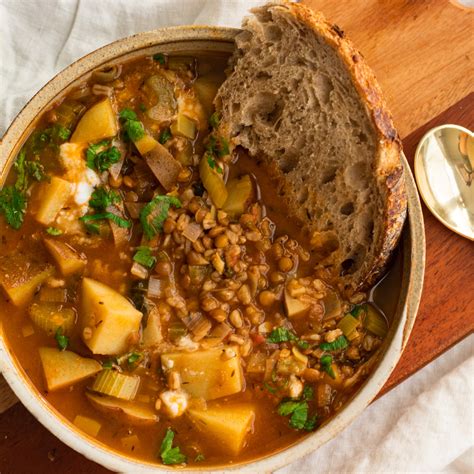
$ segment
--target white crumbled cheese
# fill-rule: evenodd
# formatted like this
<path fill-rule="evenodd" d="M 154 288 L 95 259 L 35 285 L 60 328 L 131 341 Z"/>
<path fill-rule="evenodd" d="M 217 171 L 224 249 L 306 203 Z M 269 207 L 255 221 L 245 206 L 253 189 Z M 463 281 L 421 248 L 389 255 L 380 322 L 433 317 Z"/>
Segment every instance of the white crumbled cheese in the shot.
<path fill-rule="evenodd" d="M 94 187 L 100 185 L 100 179 L 98 175 L 91 169 L 86 167 L 82 174 L 82 180 L 76 183 L 76 187 L 74 195 L 74 200 L 77 204 L 81 206 L 88 203 L 91 196 L 94 190 Z"/>
<path fill-rule="evenodd" d="M 170 390 L 161 393 L 160 398 L 166 411 L 171 418 L 175 418 L 183 415 L 187 408 L 188 402 L 188 395 L 184 391 L 180 390 Z"/>
<path fill-rule="evenodd" d="M 190 336 L 186 335 L 187 336 L 182 336 L 177 342 L 177 346 L 181 349 L 186 350 L 184 351 L 191 352 L 195 351 L 199 348 L 199 344 L 192 340 Z"/>

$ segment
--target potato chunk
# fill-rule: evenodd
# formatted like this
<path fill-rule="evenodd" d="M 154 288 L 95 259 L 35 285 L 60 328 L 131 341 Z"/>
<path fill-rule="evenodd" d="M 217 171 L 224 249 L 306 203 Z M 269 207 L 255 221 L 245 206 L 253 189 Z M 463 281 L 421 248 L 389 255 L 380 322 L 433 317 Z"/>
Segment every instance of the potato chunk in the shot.
<path fill-rule="evenodd" d="M 150 151 L 157 146 L 158 142 L 151 136 L 147 134 L 146 133 L 143 137 L 136 141 L 134 143 L 137 149 L 142 156 Z"/>
<path fill-rule="evenodd" d="M 61 272 L 64 276 L 69 276 L 73 274 L 82 272 L 87 262 L 85 257 L 77 252 L 74 248 L 62 241 L 53 239 L 45 238 L 44 243 L 47 249 L 55 261 Z"/>
<path fill-rule="evenodd" d="M 89 393 L 85 393 L 87 397 L 94 406 L 104 413 L 124 419 L 129 423 L 135 425 L 147 425 L 156 423 L 159 419 L 155 412 L 149 407 L 143 404 L 121 400 L 116 398 Z"/>
<path fill-rule="evenodd" d="M 39 188 L 38 198 L 39 206 L 35 216 L 36 220 L 42 224 L 49 225 L 53 223 L 59 212 L 66 204 L 69 199 L 72 195 L 74 190 L 74 185 L 71 183 L 59 177 L 53 176 L 49 183 L 43 183 Z"/>
<path fill-rule="evenodd" d="M 99 372 L 102 368 L 100 363 L 92 359 L 84 358 L 70 351 L 61 351 L 55 348 L 45 347 L 40 347 L 39 353 L 42 364 L 48 390 L 53 391 L 71 385 L 94 375 Z"/>
<path fill-rule="evenodd" d="M 245 212 L 253 197 L 253 187 L 251 179 L 249 175 L 244 175 L 243 177 L 230 180 L 226 185 L 228 193 L 228 196 L 222 209 L 228 214 L 234 218 L 238 217 Z"/>
<path fill-rule="evenodd" d="M 286 311 L 288 318 L 296 318 L 305 315 L 310 308 L 310 305 L 290 296 L 288 290 L 285 290 L 284 297 L 284 302 Z"/>
<path fill-rule="evenodd" d="M 198 429 L 202 431 L 204 436 L 212 438 L 218 448 L 233 455 L 238 455 L 244 445 L 245 439 L 248 433 L 252 430 L 252 426 L 255 418 L 255 409 L 253 405 L 249 404 L 234 404 L 230 405 L 210 405 L 207 410 L 189 409 L 188 415 Z"/>
<path fill-rule="evenodd" d="M 208 350 L 189 353 L 182 352 L 176 353 L 162 354 L 161 359 L 164 372 L 172 369 L 180 373 L 183 387 L 186 391 L 194 397 L 209 400 L 215 399 L 237 393 L 241 391 L 243 386 L 242 379 L 242 370 L 239 356 L 237 355 L 229 359 L 224 359 L 222 349 L 217 348 Z"/>
<path fill-rule="evenodd" d="M 88 110 L 85 113 L 80 120 L 70 140 L 73 143 L 82 143 L 86 144 L 99 141 L 103 139 L 112 137 L 116 135 L 118 131 L 117 118 L 112 106 L 110 99 L 106 97 L 106 99 L 94 105 Z"/>
<path fill-rule="evenodd" d="M 16 254 L 5 256 L 0 259 L 0 285 L 3 289 L 7 297 L 17 306 L 23 305 L 29 302 L 37 289 L 46 279 L 54 274 L 55 270 L 53 266 L 40 259 L 32 255 L 26 255 L 22 253 L 14 253 Z"/>
<path fill-rule="evenodd" d="M 90 337 L 83 337 L 85 343 L 94 354 L 119 354 L 125 352 L 128 347 L 130 334 L 139 331 L 142 314 L 124 297 L 110 287 L 92 279 L 84 278 L 82 285 L 80 319 L 82 328 L 90 328 L 89 333 Z"/>

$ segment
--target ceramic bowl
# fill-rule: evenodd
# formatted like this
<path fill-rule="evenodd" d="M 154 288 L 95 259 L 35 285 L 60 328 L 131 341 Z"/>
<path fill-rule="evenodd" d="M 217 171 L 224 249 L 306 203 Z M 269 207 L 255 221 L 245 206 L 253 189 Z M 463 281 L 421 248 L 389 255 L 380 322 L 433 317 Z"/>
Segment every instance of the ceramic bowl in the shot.
<path fill-rule="evenodd" d="M 401 241 L 400 291 L 390 330 L 379 363 L 371 375 L 347 405 L 329 422 L 291 447 L 252 462 L 216 467 L 215 471 L 269 472 L 316 450 L 350 424 L 376 396 L 385 383 L 400 358 L 414 323 L 421 295 L 425 260 L 425 248 L 423 220 L 418 196 L 412 175 L 407 163 L 404 159 L 408 197 L 408 216 Z M 170 53 L 183 51 L 190 52 L 214 51 L 230 53 L 234 47 L 234 37 L 240 30 L 227 28 L 199 27 L 192 26 L 167 28 L 138 34 L 112 43 L 82 58 L 68 67 L 56 76 L 37 93 L 17 116 L 4 136 L 0 146 L 0 185 L 3 183 L 16 155 L 34 126 L 38 117 L 55 101 L 84 79 L 94 70 L 115 62 L 122 62 L 138 56 L 160 52 Z M 42 424 L 62 441 L 88 458 L 113 471 L 141 473 L 162 472 L 164 467 L 137 460 L 114 451 L 105 445 L 79 431 L 43 399 L 38 390 L 34 387 L 10 350 L 2 331 L 0 329 L 0 369 L 11 388 L 26 407 Z"/>

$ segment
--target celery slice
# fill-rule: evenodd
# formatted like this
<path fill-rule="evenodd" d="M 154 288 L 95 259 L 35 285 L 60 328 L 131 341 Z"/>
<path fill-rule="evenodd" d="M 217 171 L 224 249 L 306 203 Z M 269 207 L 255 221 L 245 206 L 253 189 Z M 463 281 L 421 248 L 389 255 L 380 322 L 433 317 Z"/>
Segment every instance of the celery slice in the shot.
<path fill-rule="evenodd" d="M 351 340 L 355 339 L 358 335 L 357 328 L 359 326 L 360 322 L 349 313 L 342 318 L 338 324 L 338 328 L 341 329 L 344 335 L 347 339 Z"/>
<path fill-rule="evenodd" d="M 367 304 L 367 314 L 365 318 L 363 323 L 365 328 L 372 333 L 377 336 L 384 338 L 388 331 L 387 323 L 383 315 L 372 306 Z"/>
<path fill-rule="evenodd" d="M 33 303 L 28 310 L 29 315 L 34 324 L 45 331 L 50 335 L 55 334 L 58 329 L 61 328 L 63 334 L 69 334 L 72 332 L 76 318 L 76 312 L 71 308 L 63 307 L 63 305 L 59 303 L 43 302 Z"/>
<path fill-rule="evenodd" d="M 136 394 L 140 383 L 140 377 L 122 374 L 116 371 L 107 369 L 100 372 L 96 378 L 92 386 L 92 390 L 103 394 L 125 400 L 133 400 Z"/>
<path fill-rule="evenodd" d="M 177 120 L 170 126 L 171 131 L 174 136 L 182 136 L 194 140 L 196 133 L 196 123 L 185 115 L 178 112 Z"/>

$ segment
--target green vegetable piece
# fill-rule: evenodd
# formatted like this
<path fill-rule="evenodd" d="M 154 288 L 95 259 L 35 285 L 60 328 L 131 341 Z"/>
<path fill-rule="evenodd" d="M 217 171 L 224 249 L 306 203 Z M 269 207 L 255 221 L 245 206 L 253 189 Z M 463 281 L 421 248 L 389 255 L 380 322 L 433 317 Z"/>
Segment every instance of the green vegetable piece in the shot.
<path fill-rule="evenodd" d="M 215 112 L 210 116 L 209 121 L 209 123 L 213 129 L 217 128 L 220 122 L 220 117 L 218 113 L 216 112 Z"/>
<path fill-rule="evenodd" d="M 133 260 L 151 270 L 155 265 L 157 261 L 156 257 L 153 256 L 149 247 L 145 246 L 139 246 L 137 251 L 133 257 Z"/>
<path fill-rule="evenodd" d="M 366 306 L 365 304 L 363 305 L 355 305 L 353 309 L 350 312 L 351 315 L 356 318 L 359 318 L 362 312 L 366 310 Z"/>
<path fill-rule="evenodd" d="M 348 342 L 345 336 L 339 336 L 337 339 L 330 343 L 329 342 L 325 342 L 319 345 L 320 349 L 324 350 L 325 351 L 336 351 L 344 349 L 348 346 Z"/>
<path fill-rule="evenodd" d="M 145 236 L 149 239 L 153 238 L 157 234 L 161 232 L 163 224 L 167 217 L 170 206 L 173 206 L 177 208 L 181 208 L 181 203 L 179 199 L 173 196 L 159 195 L 153 198 L 142 210 L 140 213 L 140 221 L 142 225 Z"/>
<path fill-rule="evenodd" d="M 312 386 L 306 385 L 303 390 L 303 398 L 308 401 L 312 400 L 314 397 L 314 390 Z"/>
<path fill-rule="evenodd" d="M 118 193 L 114 191 L 109 191 L 102 187 L 95 189 L 91 196 L 91 198 L 89 201 L 89 206 L 97 210 L 105 210 L 109 206 L 118 202 L 120 202 L 121 199 Z"/>
<path fill-rule="evenodd" d="M 332 378 L 335 379 L 335 374 L 331 365 L 332 365 L 333 360 L 331 355 L 327 354 L 324 354 L 320 359 L 321 368 Z"/>
<path fill-rule="evenodd" d="M 141 112 L 146 112 L 147 108 L 146 107 L 142 102 L 140 105 L 139 103 L 139 108 Z"/>
<path fill-rule="evenodd" d="M 124 132 L 128 139 L 134 142 L 138 141 L 145 135 L 145 131 L 143 125 L 139 120 L 135 112 L 128 108 L 126 108 L 121 111 L 119 115 L 122 125 Z"/>
<path fill-rule="evenodd" d="M 62 351 L 66 350 L 68 346 L 69 340 L 69 338 L 63 334 L 63 330 L 62 327 L 58 327 L 58 328 L 55 334 L 55 338 L 59 349 Z"/>
<path fill-rule="evenodd" d="M 23 222 L 26 209 L 26 199 L 24 195 L 13 186 L 6 186 L 0 192 L 0 212 L 3 213 L 8 224 L 14 229 L 18 230 L 21 226 Z"/>
<path fill-rule="evenodd" d="M 219 156 L 217 157 L 222 157 L 230 153 L 228 142 L 222 137 L 215 137 L 214 135 L 210 135 L 206 148 L 208 152 L 212 155 Z"/>
<path fill-rule="evenodd" d="M 127 361 L 130 366 L 132 366 L 143 357 L 142 356 L 140 353 L 132 353 L 128 356 Z"/>
<path fill-rule="evenodd" d="M 168 129 L 164 129 L 160 134 L 159 139 L 159 143 L 161 144 L 165 144 L 172 136 L 170 129 L 166 128 Z"/>
<path fill-rule="evenodd" d="M 211 169 L 215 169 L 219 174 L 222 174 L 223 173 L 223 169 L 219 166 L 215 160 L 212 155 L 208 154 L 206 156 L 208 164 Z"/>
<path fill-rule="evenodd" d="M 264 382 L 264 387 L 272 394 L 276 394 L 278 389 L 272 386 L 267 382 Z"/>
<path fill-rule="evenodd" d="M 297 345 L 300 348 L 304 350 L 305 350 L 310 348 L 310 344 L 306 341 L 302 340 L 298 340 Z"/>
<path fill-rule="evenodd" d="M 130 228 L 132 224 L 128 221 L 110 212 L 99 213 L 90 215 L 86 215 L 78 219 L 83 222 L 87 225 L 87 224 L 91 225 L 89 222 L 94 221 L 107 219 L 112 221 L 120 227 L 125 228 Z M 97 226 L 94 230 L 94 233 L 96 229 L 98 234 L 99 229 Z"/>
<path fill-rule="evenodd" d="M 120 151 L 114 146 L 107 148 L 110 143 L 106 139 L 96 144 L 90 145 L 86 152 L 86 156 L 87 166 L 92 169 L 97 170 L 101 172 L 108 170 L 112 164 L 117 163 L 120 159 Z"/>
<path fill-rule="evenodd" d="M 286 328 L 280 327 L 275 329 L 270 333 L 270 334 L 267 339 L 268 342 L 273 343 L 278 343 L 291 341 L 295 341 L 297 340 L 297 336 Z"/>
<path fill-rule="evenodd" d="M 49 235 L 56 236 L 62 235 L 63 232 L 61 230 L 54 227 L 48 227 L 46 230 L 46 231 Z"/>
<path fill-rule="evenodd" d="M 156 53 L 158 54 L 153 55 L 153 59 L 159 63 L 161 65 L 165 65 L 166 61 L 165 55 L 161 53 Z"/>
<path fill-rule="evenodd" d="M 160 455 L 162 462 L 166 465 L 185 463 L 187 460 L 186 456 L 181 452 L 179 447 L 172 447 L 173 440 L 175 435 L 174 431 L 170 428 L 168 428 L 164 438 L 161 445 L 160 451 Z"/>

